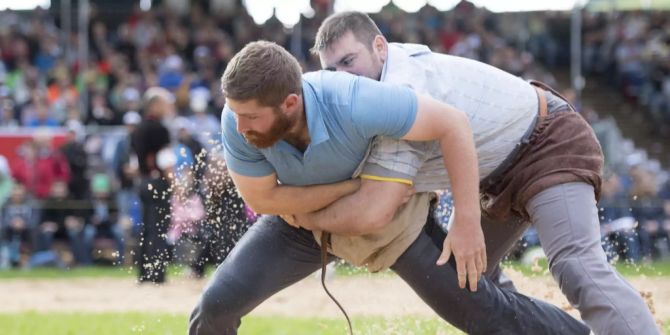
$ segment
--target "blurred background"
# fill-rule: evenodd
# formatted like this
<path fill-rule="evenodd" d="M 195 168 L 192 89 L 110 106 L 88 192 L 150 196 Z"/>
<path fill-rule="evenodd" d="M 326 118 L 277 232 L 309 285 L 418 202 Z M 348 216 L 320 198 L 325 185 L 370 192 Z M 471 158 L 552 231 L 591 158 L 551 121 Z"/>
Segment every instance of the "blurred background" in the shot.
<path fill-rule="evenodd" d="M 208 162 L 218 154 L 220 112 L 224 102 L 218 83 L 229 59 L 246 43 L 260 39 L 273 40 L 290 50 L 302 63 L 306 71 L 319 69 L 318 59 L 308 52 L 320 22 L 331 12 L 352 9 L 370 12 L 388 40 L 428 44 L 434 51 L 481 60 L 522 77 L 541 80 L 560 89 L 594 126 L 607 158 L 606 184 L 602 210 L 604 246 L 615 256 L 635 262 L 661 259 L 670 255 L 667 232 L 670 228 L 670 187 L 668 183 L 670 124 L 670 20 L 667 11 L 670 1 L 553 1 L 549 6 L 536 1 L 344 1 L 246 1 L 224 0 L 198 1 L 86 1 L 42 1 L 0 2 L 0 49 L 0 146 L 1 268 L 30 267 L 44 263 L 68 266 L 91 264 L 98 250 L 113 262 L 132 262 L 132 255 L 143 222 L 137 188 L 140 172 L 128 135 L 145 117 L 145 91 L 151 87 L 163 87 L 171 96 L 171 111 L 162 119 L 170 134 L 184 175 L 200 179 L 215 165 Z M 209 202 L 205 182 L 188 185 L 209 206 L 226 206 Z M 175 221 L 169 226 L 171 243 L 178 241 L 184 231 Z M 201 215 L 184 224 L 194 225 L 205 218 Z M 55 248 L 59 255 L 46 255 Z M 530 235 L 527 243 L 537 243 Z"/>
<path fill-rule="evenodd" d="M 27 278 L 45 268 L 64 272 L 102 266 L 135 272 L 146 240 L 163 243 L 155 262 L 177 265 L 188 278 L 205 278 L 210 265 L 217 265 L 255 218 L 233 190 L 220 154 L 219 119 L 224 103 L 219 80 L 230 58 L 248 42 L 263 39 L 277 42 L 299 59 L 305 71 L 319 70 L 318 58 L 308 53 L 320 22 L 332 12 L 351 10 L 368 11 L 389 41 L 427 44 L 433 51 L 480 60 L 527 79 L 537 79 L 560 89 L 592 125 L 605 151 L 606 167 L 601 203 L 602 243 L 612 263 L 640 264 L 666 274 L 670 257 L 670 0 L 511 1 L 405 0 L 191 0 L 115 0 L 0 1 L 0 278 Z M 134 132 L 155 117 L 167 131 L 174 185 L 161 190 L 142 187 L 142 179 L 148 176 L 139 162 L 146 150 L 133 145 Z M 529 263 L 539 242 L 531 228 L 509 258 Z M 147 206 L 158 200 L 169 204 L 170 212 L 147 218 Z M 161 95 L 167 103 L 157 117 L 151 110 L 151 97 Z M 140 280 L 161 283 L 166 279 L 140 275 Z M 445 216 L 446 209 L 435 214 Z"/>

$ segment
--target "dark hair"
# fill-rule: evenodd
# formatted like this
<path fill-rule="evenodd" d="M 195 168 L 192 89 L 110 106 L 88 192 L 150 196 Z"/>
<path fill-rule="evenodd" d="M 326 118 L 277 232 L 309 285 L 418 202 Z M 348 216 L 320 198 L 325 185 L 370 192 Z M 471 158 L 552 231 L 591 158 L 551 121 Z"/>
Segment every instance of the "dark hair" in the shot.
<path fill-rule="evenodd" d="M 331 15 L 323 21 L 317 32 L 314 45 L 311 49 L 311 52 L 316 54 L 326 49 L 334 42 L 351 30 L 358 41 L 371 48 L 375 37 L 382 34 L 373 20 L 366 14 L 362 12 L 352 11 L 348 11 Z"/>
<path fill-rule="evenodd" d="M 272 42 L 264 41 L 256 41 L 248 44 L 231 59 L 221 79 L 221 87 L 224 94 L 227 98 L 241 101 L 256 100 L 261 106 L 277 106 L 290 94 L 302 94 L 302 70 L 299 63 L 290 53 L 280 46 Z"/>

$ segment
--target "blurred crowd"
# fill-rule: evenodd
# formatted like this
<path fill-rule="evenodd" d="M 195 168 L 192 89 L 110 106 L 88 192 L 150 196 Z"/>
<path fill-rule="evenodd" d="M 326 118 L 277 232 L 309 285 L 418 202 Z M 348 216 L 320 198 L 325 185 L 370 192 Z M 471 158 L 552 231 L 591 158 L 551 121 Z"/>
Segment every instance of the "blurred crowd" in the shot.
<path fill-rule="evenodd" d="M 47 11 L 0 12 L 0 135 L 30 134 L 29 138 L 14 149 L 13 155 L 0 156 L 0 268 L 52 265 L 64 267 L 102 262 L 114 264 L 137 264 L 147 224 L 160 224 L 166 229 L 155 237 L 167 241 L 170 257 L 159 260 L 183 262 L 201 277 L 204 264 L 219 262 L 254 218 L 238 197 L 225 173 L 219 142 L 219 114 L 225 102 L 218 81 L 228 61 L 246 43 L 260 39 L 272 40 L 286 47 L 298 58 L 306 71 L 319 69 L 319 60 L 308 52 L 320 23 L 329 13 L 329 1 L 313 1 L 314 17 L 301 19 L 299 29 L 287 29 L 276 17 L 258 26 L 238 1 L 193 1 L 190 7 L 170 0 L 146 12 L 137 7 L 117 23 L 93 7 L 88 32 L 88 63 L 76 52 L 79 38 L 76 29 L 67 37 L 58 20 Z M 411 15 L 391 6 L 372 16 L 388 40 L 426 44 L 436 51 L 480 60 L 527 79 L 537 79 L 553 86 L 559 86 L 551 71 L 565 68 L 569 59 L 569 13 L 494 14 L 464 1 L 445 13 L 428 6 Z M 607 171 L 601 204 L 603 242 L 610 255 L 636 261 L 667 256 L 670 225 L 670 189 L 667 171 L 621 135 L 605 111 L 596 111 L 580 104 L 570 89 L 563 92 L 593 125 L 607 155 Z M 619 13 L 610 15 L 586 14 L 584 26 L 584 65 L 587 73 L 616 76 L 617 87 L 648 109 L 649 115 L 668 124 L 670 87 L 667 14 Z M 161 195 L 146 180 L 156 177 L 141 169 L 144 159 L 132 139 L 148 120 L 148 108 L 153 102 L 150 92 L 160 89 L 168 104 L 156 120 L 166 130 L 169 154 L 153 158 L 162 177 L 173 180 Z M 147 192 L 168 202 L 170 213 L 163 213 L 163 222 L 146 223 L 147 200 L 140 197 Z M 525 247 L 537 243 L 531 230 L 524 238 Z"/>
<path fill-rule="evenodd" d="M 670 133 L 670 20 L 666 12 L 619 12 L 615 13 L 588 13 L 584 16 L 583 31 L 583 69 L 588 74 L 596 74 L 602 76 L 626 97 L 628 101 L 643 107 L 638 110 L 652 121 L 659 133 L 666 136 Z"/>

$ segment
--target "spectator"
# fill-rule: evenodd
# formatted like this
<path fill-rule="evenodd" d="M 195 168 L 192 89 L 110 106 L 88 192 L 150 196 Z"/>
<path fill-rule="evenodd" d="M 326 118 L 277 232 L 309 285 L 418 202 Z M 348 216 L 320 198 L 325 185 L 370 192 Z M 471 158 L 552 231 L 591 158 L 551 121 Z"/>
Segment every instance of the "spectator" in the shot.
<path fill-rule="evenodd" d="M 84 227 L 85 223 L 84 219 L 85 215 L 80 202 L 75 202 L 68 198 L 68 189 L 65 181 L 55 181 L 52 185 L 52 191 L 50 196 L 44 200 L 41 207 L 40 222 L 37 228 L 36 250 L 40 252 L 31 259 L 31 266 L 37 266 L 51 263 L 60 266 L 86 265 L 90 263 L 90 251 L 85 244 Z"/>
<path fill-rule="evenodd" d="M 84 235 L 84 239 L 87 250 L 91 251 L 93 260 L 100 262 L 108 262 L 112 264 L 122 264 L 124 255 L 124 236 L 122 227 L 119 223 L 117 206 L 113 202 L 111 198 L 111 184 L 109 176 L 104 173 L 97 173 L 92 176 L 90 186 L 92 198 L 90 203 L 91 207 L 87 219 L 88 223 L 85 228 Z"/>
<path fill-rule="evenodd" d="M 2 208 L 12 192 L 14 182 L 12 178 L 10 168 L 7 160 L 4 156 L 0 155 L 0 208 Z"/>
<path fill-rule="evenodd" d="M 49 136 L 38 136 L 34 140 L 25 142 L 21 145 L 20 150 L 19 157 L 12 166 L 12 175 L 16 182 L 25 185 L 29 192 L 37 198 L 42 199 L 46 198 L 50 193 L 53 185 L 56 181 L 63 181 L 68 182 L 70 178 L 70 174 L 67 162 L 60 153 L 52 150 Z"/>
<path fill-rule="evenodd" d="M 136 111 L 129 111 L 124 115 L 123 120 L 128 135 L 120 139 L 116 146 L 113 161 L 113 168 L 117 179 L 119 183 L 119 189 L 117 193 L 117 204 L 119 211 L 119 217 L 122 222 L 129 221 L 133 231 L 127 235 L 135 237 L 139 234 L 139 225 L 142 219 L 133 213 L 138 212 L 132 210 L 138 203 L 139 199 L 137 195 L 138 191 L 138 185 L 139 169 L 137 156 L 132 148 L 130 139 L 134 136 L 134 132 L 137 126 L 141 121 L 141 117 Z"/>
<path fill-rule="evenodd" d="M 67 162 L 71 177 L 68 183 L 70 198 L 80 200 L 85 199 L 88 193 L 88 177 L 87 179 L 88 159 L 87 154 L 81 141 L 83 140 L 85 130 L 79 121 L 72 120 L 67 123 L 67 131 L 66 142 L 60 147 L 60 152 Z"/>
<path fill-rule="evenodd" d="M 146 282 L 161 283 L 165 282 L 165 274 L 168 258 L 168 246 L 166 236 L 169 224 L 167 220 L 169 212 L 170 186 L 167 177 L 176 162 L 176 157 L 169 147 L 170 143 L 169 130 L 161 123 L 173 114 L 173 99 L 170 93 L 160 88 L 151 88 L 145 94 L 145 103 L 144 108 L 145 118 L 133 133 L 132 142 L 133 150 L 137 153 L 140 173 L 142 180 L 140 187 L 140 197 L 143 209 L 143 217 L 141 229 L 139 260 L 139 282 Z"/>
<path fill-rule="evenodd" d="M 199 88 L 190 91 L 190 108 L 193 114 L 190 118 L 190 120 L 193 125 L 197 125 L 198 131 L 194 134 L 197 141 L 208 151 L 220 142 L 219 133 L 220 135 L 220 122 L 216 117 L 209 113 L 209 105 L 210 95 L 208 89 Z"/>
<path fill-rule="evenodd" d="M 637 230 L 640 239 L 642 254 L 646 261 L 650 261 L 661 256 L 660 251 L 668 251 L 667 246 L 661 246 L 660 243 L 667 243 L 668 239 L 668 232 L 664 230 L 663 224 L 664 218 L 664 211 L 662 202 L 658 197 L 658 186 L 656 183 L 656 176 L 650 171 L 640 166 L 636 166 L 631 169 L 630 174 L 634 183 L 630 192 L 632 213 L 638 223 Z"/>
<path fill-rule="evenodd" d="M 102 93 L 95 93 L 92 97 L 91 104 L 87 118 L 86 124 L 107 125 L 117 125 L 121 124 L 121 116 L 117 115 L 108 105 L 106 96 Z"/>
<path fill-rule="evenodd" d="M 37 214 L 34 209 L 35 205 L 31 200 L 24 186 L 20 184 L 15 184 L 11 192 L 11 196 L 7 202 L 2 208 L 0 219 L 0 268 L 5 268 L 10 265 L 13 266 L 25 267 L 34 248 L 33 242 L 33 231 L 35 227 L 37 218 Z"/>
<path fill-rule="evenodd" d="M 659 195 L 663 208 L 663 213 L 664 211 L 663 218 L 661 224 L 661 229 L 666 232 L 666 236 L 670 231 L 670 181 L 668 181 L 663 188 Z M 667 245 L 670 250 L 670 239 L 666 238 Z"/>
<path fill-rule="evenodd" d="M 3 84 L 0 87 L 0 127 L 7 129 L 15 128 L 19 127 L 19 123 L 16 117 L 15 103 L 12 97 L 11 98 L 11 93 L 8 87 Z"/>
<path fill-rule="evenodd" d="M 599 204 L 602 240 L 603 247 L 609 260 L 618 260 L 620 255 L 623 256 L 625 261 L 632 262 L 639 262 L 641 259 L 640 243 L 636 229 L 635 219 L 631 213 L 626 194 L 622 188 L 619 175 L 613 172 L 603 180 L 601 198 Z"/>
<path fill-rule="evenodd" d="M 35 101 L 34 108 L 34 115 L 27 118 L 26 125 L 28 127 L 55 127 L 59 126 L 59 122 L 51 113 L 45 101 L 41 99 Z"/>

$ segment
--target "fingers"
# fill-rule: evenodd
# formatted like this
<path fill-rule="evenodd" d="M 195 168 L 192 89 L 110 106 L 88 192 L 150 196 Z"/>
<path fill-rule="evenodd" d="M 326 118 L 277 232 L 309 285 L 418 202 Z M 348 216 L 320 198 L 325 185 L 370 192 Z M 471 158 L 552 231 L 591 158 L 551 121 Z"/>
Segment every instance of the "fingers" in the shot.
<path fill-rule="evenodd" d="M 481 253 L 482 262 L 483 264 L 482 273 L 487 271 L 487 262 L 488 262 L 487 258 L 486 249 L 484 249 Z"/>
<path fill-rule="evenodd" d="M 416 194 L 416 190 L 412 187 L 410 187 L 405 194 L 402 201 L 403 204 L 408 202 L 412 197 L 412 196 Z"/>
<path fill-rule="evenodd" d="M 446 264 L 451 256 L 451 247 L 449 237 L 447 236 L 443 244 L 443 249 L 441 254 L 436 263 L 436 265 L 440 266 Z"/>
<path fill-rule="evenodd" d="M 479 253 L 468 258 L 462 257 L 457 257 L 457 268 L 459 284 L 459 288 L 466 288 L 467 283 L 469 283 L 469 288 L 471 292 L 477 292 L 477 285 L 483 274 L 485 266 L 485 262 L 484 264 L 481 253 Z"/>
<path fill-rule="evenodd" d="M 467 275 L 471 293 L 472 292 L 476 292 L 477 290 L 477 283 L 481 272 L 478 271 L 475 259 L 472 259 L 472 260 L 468 262 L 466 266 L 467 270 Z M 460 280 L 460 275 L 459 278 Z"/>
<path fill-rule="evenodd" d="M 477 281 L 479 281 L 479 280 L 485 271 L 485 263 L 483 263 L 481 255 L 477 255 L 479 256 L 475 258 L 475 262 L 477 275 Z"/>
<path fill-rule="evenodd" d="M 412 195 L 416 194 L 416 189 L 414 187 L 410 187 L 410 188 L 407 193 L 409 197 L 414 196 Z"/>
<path fill-rule="evenodd" d="M 454 252 L 454 256 L 456 261 L 456 267 L 459 286 L 460 288 L 465 289 L 468 285 L 471 292 L 477 292 L 477 285 L 483 274 L 486 270 L 487 264 L 487 259 L 485 250 L 480 250 L 480 251 L 472 253 L 467 256 L 460 255 Z M 442 252 L 436 263 L 439 266 L 446 264 L 449 260 L 453 253 L 451 241 L 449 236 L 447 236 L 444 241 Z"/>
<path fill-rule="evenodd" d="M 456 262 L 457 266 L 457 274 L 458 278 L 459 286 L 462 289 L 466 287 L 467 275 L 467 267 L 466 263 L 463 258 L 457 258 Z"/>
<path fill-rule="evenodd" d="M 279 216 L 288 224 L 293 227 L 298 228 L 300 228 L 299 227 L 296 222 L 294 215 L 286 214 L 282 215 Z"/>

